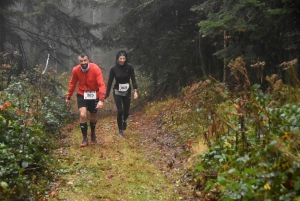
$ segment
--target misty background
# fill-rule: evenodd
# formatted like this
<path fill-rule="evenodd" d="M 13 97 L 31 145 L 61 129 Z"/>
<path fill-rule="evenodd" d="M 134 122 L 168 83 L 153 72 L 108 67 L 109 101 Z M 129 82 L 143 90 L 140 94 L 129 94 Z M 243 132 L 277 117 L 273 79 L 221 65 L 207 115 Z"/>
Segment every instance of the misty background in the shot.
<path fill-rule="evenodd" d="M 128 50 L 129 60 L 138 72 L 142 81 L 149 79 L 145 85 L 151 92 L 159 91 L 165 94 L 177 94 L 183 88 L 199 81 L 209 78 L 225 83 L 231 89 L 238 89 L 237 84 L 243 77 L 234 77 L 230 63 L 239 57 L 243 61 L 252 83 L 260 83 L 265 90 L 269 84 L 264 77 L 276 74 L 286 83 L 295 83 L 300 74 L 298 65 L 287 72 L 282 64 L 299 58 L 300 46 L 299 2 L 290 0 L 286 1 L 276 0 L 274 4 L 266 0 L 261 3 L 249 1 L 244 2 L 216 0 L 206 0 L 202 1 L 194 0 L 176 0 L 172 1 L 164 0 L 109 0 L 56 0 L 42 1 L 28 0 L 24 1 L 16 0 L 1 0 L 0 5 L 0 52 L 3 53 L 1 63 L 11 62 L 11 68 L 2 70 L 3 88 L 10 83 L 11 77 L 25 74 L 29 79 L 34 68 L 47 72 L 53 69 L 59 74 L 66 72 L 70 73 L 72 68 L 78 63 L 76 56 L 82 52 L 89 54 L 92 61 L 102 67 L 104 75 L 107 76 L 109 67 L 114 64 L 116 52 L 121 49 Z M 45 70 L 47 63 L 49 68 Z"/>
<path fill-rule="evenodd" d="M 278 198 L 282 200 L 290 200 L 299 198 L 300 192 L 299 165 L 294 162 L 300 161 L 299 156 L 292 153 L 299 153 L 299 135 L 300 107 L 299 102 L 300 70 L 299 66 L 300 52 L 300 0 L 291 0 L 171 0 L 0 0 L 0 180 L 0 200 L 41 200 L 42 196 L 49 195 L 49 182 L 66 173 L 58 168 L 56 159 L 52 154 L 57 151 L 58 140 L 67 137 L 72 130 L 68 123 L 74 122 L 74 116 L 64 102 L 72 68 L 78 64 L 78 54 L 85 52 L 90 55 L 91 60 L 101 66 L 106 80 L 110 66 L 114 64 L 116 52 L 120 49 L 128 50 L 129 60 L 135 68 L 139 90 L 138 102 L 133 103 L 132 111 L 140 111 L 136 117 L 146 121 L 133 125 L 153 143 L 169 145 L 161 142 L 159 138 L 165 140 L 165 131 L 172 134 L 168 137 L 173 141 L 177 138 L 181 143 L 171 147 L 184 151 L 184 155 L 198 139 L 203 139 L 208 146 L 212 146 L 201 162 L 192 168 L 191 174 L 185 172 L 183 176 L 191 175 L 184 185 L 193 196 L 208 192 L 213 196 L 234 200 L 238 199 L 261 200 Z M 172 155 L 171 161 L 158 159 L 159 163 L 166 161 L 165 168 L 176 168 Z M 147 191 L 152 195 L 165 193 L 164 187 Z M 108 194 L 123 197 L 123 191 L 117 192 L 113 185 Z M 143 195 L 138 187 L 136 192 L 124 189 L 132 195 Z M 180 154 L 175 154 L 182 165 L 188 160 L 182 160 Z M 184 196 L 185 192 L 176 190 L 176 195 Z M 166 181 L 168 185 L 172 183 L 177 186 L 177 182 Z M 103 111 L 112 114 L 113 110 L 108 109 Z M 108 125 L 113 125 L 109 116 Z M 212 164 L 217 171 L 211 171 Z M 66 126 L 65 130 L 61 133 L 62 126 Z M 192 190 L 198 188 L 200 194 Z M 213 184 L 217 181 L 219 189 Z M 243 163 L 244 159 L 252 163 Z M 95 192 L 102 198 L 101 192 Z M 124 181 L 120 176 L 122 186 Z M 210 179 L 205 175 L 211 175 Z"/>
<path fill-rule="evenodd" d="M 64 6 L 63 10 L 68 13 L 73 13 L 70 15 L 80 16 L 84 22 L 91 24 L 104 23 L 108 25 L 108 26 L 114 23 L 116 23 L 117 19 L 121 17 L 120 9 L 117 7 L 111 7 L 93 8 L 88 7 L 78 8 L 73 0 L 67 0 Z M 119 49 L 104 50 L 100 48 L 95 47 L 91 50 L 87 50 L 85 51 L 89 56 L 92 62 L 100 66 L 104 75 L 106 80 L 108 75 L 110 67 L 115 63 L 115 57 L 116 53 Z M 69 61 L 69 66 L 67 70 L 69 72 L 71 72 L 73 67 L 78 64 L 78 59 L 77 61 L 78 54 L 73 53 L 69 50 L 65 50 L 70 52 L 71 58 Z M 103 33 L 106 29 L 106 27 L 100 28 L 95 31 L 92 31 L 93 34 L 101 40 L 103 36 Z M 105 3 L 107 0 L 98 0 L 99 3 Z M 63 72 L 58 69 L 58 72 Z M 45 54 L 45 61 L 47 57 Z"/>

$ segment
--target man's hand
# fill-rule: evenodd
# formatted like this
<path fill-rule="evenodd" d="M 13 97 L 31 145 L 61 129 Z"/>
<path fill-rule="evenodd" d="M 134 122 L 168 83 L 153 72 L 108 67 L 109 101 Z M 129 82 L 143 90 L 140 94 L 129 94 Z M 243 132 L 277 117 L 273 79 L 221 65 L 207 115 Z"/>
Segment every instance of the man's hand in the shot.
<path fill-rule="evenodd" d="M 98 109 L 104 108 L 103 107 L 103 103 L 100 99 L 96 107 Z"/>
<path fill-rule="evenodd" d="M 67 106 L 70 106 L 71 100 L 66 99 L 66 102 Z"/>

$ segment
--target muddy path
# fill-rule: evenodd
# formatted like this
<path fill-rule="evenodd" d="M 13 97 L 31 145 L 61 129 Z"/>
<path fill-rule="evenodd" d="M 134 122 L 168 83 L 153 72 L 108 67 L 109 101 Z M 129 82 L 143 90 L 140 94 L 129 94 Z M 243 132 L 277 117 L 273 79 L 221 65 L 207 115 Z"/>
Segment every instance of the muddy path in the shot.
<path fill-rule="evenodd" d="M 192 148 L 181 143 L 176 136 L 176 133 L 167 133 L 162 130 L 160 121 L 156 118 L 147 116 L 143 111 L 136 111 L 129 116 L 127 129 L 124 133 L 126 137 L 117 137 L 116 111 L 112 106 L 111 109 L 102 110 L 98 115 L 97 130 L 97 144 L 82 148 L 78 148 L 81 140 L 81 134 L 79 128 L 79 124 L 76 111 L 74 114 L 75 118 L 73 122 L 63 128 L 62 132 L 61 147 L 56 151 L 55 156 L 62 167 L 59 171 L 59 176 L 52 186 L 53 200 L 79 201 L 92 201 L 96 200 L 111 201 L 136 201 L 143 200 L 147 201 L 166 200 L 201 200 L 194 191 L 194 181 L 190 172 L 191 165 L 190 161 L 193 154 Z"/>

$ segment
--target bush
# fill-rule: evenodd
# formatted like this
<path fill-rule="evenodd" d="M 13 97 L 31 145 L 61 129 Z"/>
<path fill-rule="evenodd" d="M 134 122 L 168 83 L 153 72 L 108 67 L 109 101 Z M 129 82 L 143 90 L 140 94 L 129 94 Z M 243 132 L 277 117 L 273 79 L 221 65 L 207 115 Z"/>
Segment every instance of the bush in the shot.
<path fill-rule="evenodd" d="M 55 175 L 53 168 L 55 163 L 51 157 L 52 150 L 55 148 L 55 141 L 59 135 L 59 129 L 68 118 L 69 113 L 63 101 L 56 98 L 55 94 L 45 97 L 43 96 L 49 92 L 46 88 L 40 91 L 26 81 L 14 80 L 4 91 L 0 92 L 1 101 L 0 102 L 0 163 L 0 200 L 36 200 L 36 198 L 47 190 L 47 186 Z"/>

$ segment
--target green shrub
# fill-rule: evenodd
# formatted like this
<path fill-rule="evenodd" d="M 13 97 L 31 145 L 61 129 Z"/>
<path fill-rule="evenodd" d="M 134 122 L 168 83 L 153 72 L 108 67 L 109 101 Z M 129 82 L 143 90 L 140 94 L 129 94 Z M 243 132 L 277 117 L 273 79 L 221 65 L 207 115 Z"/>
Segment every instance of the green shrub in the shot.
<path fill-rule="evenodd" d="M 218 106 L 218 110 L 217 114 L 224 124 L 230 125 L 226 132 L 217 134 L 221 137 L 215 139 L 209 151 L 200 156 L 201 161 L 195 168 L 194 172 L 196 178 L 198 178 L 208 196 L 212 199 L 225 201 L 234 200 L 300 200 L 300 178 L 299 174 L 300 170 L 299 144 L 300 134 L 299 126 L 300 116 L 300 104 L 296 102 L 279 101 L 275 99 L 269 94 L 255 91 L 250 94 L 249 99 L 241 101 L 236 98 L 236 102 L 227 101 Z M 232 107 L 223 107 L 220 105 L 228 105 L 232 102 Z M 213 176 L 208 179 L 204 175 L 212 175 L 213 170 Z M 287 92 L 285 87 L 283 94 Z"/>
<path fill-rule="evenodd" d="M 59 129 L 68 118 L 69 113 L 63 101 L 55 97 L 55 94 L 45 97 L 43 96 L 49 92 L 46 88 L 40 91 L 26 81 L 22 81 L 14 80 L 9 87 L 0 93 L 1 100 L 0 103 L 0 167 L 0 200 L 27 200 L 31 199 L 36 200 L 41 195 L 47 191 L 47 187 L 55 175 L 53 170 L 55 163 L 51 157 L 52 150 L 56 147 L 54 143 L 59 135 Z"/>

